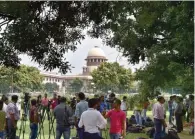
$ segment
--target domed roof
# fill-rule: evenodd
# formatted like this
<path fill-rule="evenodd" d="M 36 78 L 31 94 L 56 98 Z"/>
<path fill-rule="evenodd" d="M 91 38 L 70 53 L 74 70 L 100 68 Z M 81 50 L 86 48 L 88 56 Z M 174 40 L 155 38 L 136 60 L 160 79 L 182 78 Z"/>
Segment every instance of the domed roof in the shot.
<path fill-rule="evenodd" d="M 106 57 L 106 56 L 103 50 L 97 46 L 95 46 L 95 47 L 91 49 L 88 53 L 88 57 Z"/>

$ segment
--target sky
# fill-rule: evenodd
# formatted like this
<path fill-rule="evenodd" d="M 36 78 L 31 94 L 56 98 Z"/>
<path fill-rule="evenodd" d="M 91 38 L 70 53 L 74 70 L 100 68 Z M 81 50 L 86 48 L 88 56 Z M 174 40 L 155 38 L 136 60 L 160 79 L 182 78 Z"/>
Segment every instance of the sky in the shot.
<path fill-rule="evenodd" d="M 74 68 L 71 69 L 71 72 L 68 72 L 67 75 L 79 74 L 82 73 L 82 68 L 85 64 L 86 66 L 86 61 L 84 60 L 87 56 L 89 50 L 93 48 L 95 46 L 99 46 L 104 52 L 108 60 L 108 62 L 115 62 L 118 55 L 122 58 L 117 58 L 117 62 L 119 62 L 119 64 L 124 66 L 126 68 L 131 68 L 134 73 L 136 69 L 136 68 L 140 68 L 143 64 L 144 63 L 140 63 L 135 65 L 129 64 L 126 58 L 121 56 L 123 55 L 122 54 L 118 52 L 115 48 L 111 48 L 111 47 L 104 45 L 101 39 L 93 39 L 87 36 L 86 37 L 82 42 L 81 40 L 81 44 L 77 45 L 77 50 L 74 52 L 70 52 L 65 55 L 67 56 L 65 56 L 70 63 Z M 35 62 L 33 60 L 32 62 L 30 57 L 26 55 L 20 55 L 21 60 L 21 64 L 23 64 L 36 67 L 39 68 L 42 72 L 46 72 L 47 71 L 43 71 L 42 68 Z M 58 69 L 55 70 L 51 72 L 58 72 Z"/>

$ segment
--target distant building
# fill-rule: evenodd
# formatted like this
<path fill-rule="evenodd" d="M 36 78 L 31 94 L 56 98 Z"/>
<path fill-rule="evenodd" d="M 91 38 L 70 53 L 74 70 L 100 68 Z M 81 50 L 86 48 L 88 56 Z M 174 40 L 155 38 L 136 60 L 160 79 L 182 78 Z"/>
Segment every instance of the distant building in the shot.
<path fill-rule="evenodd" d="M 76 75 L 62 75 L 50 72 L 51 73 L 45 73 L 47 72 L 41 73 L 44 77 L 44 79 L 43 83 L 57 83 L 59 86 L 61 90 L 64 83 L 65 88 L 68 87 L 71 82 L 76 78 L 78 78 L 82 80 L 84 84 L 85 89 L 91 83 L 92 77 L 90 74 L 94 69 L 97 69 L 100 64 L 107 61 L 109 59 L 107 59 L 105 54 L 102 49 L 97 46 L 93 47 L 88 53 L 86 60 L 86 66 L 83 66 L 83 73 Z"/>

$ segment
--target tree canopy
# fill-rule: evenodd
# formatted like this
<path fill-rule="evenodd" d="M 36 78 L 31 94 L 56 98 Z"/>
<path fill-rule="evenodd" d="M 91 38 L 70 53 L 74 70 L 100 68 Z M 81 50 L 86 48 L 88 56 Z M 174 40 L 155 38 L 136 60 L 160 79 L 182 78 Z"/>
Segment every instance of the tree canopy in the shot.
<path fill-rule="evenodd" d="M 61 72 L 66 73 L 70 65 L 64 56 L 69 50 L 76 51 L 76 44 L 86 37 L 82 30 L 87 30 L 90 36 L 96 38 L 101 37 L 107 45 L 117 48 L 128 60 L 132 65 L 141 61 L 146 61 L 147 65 L 137 72 L 137 79 L 141 81 L 146 88 L 147 92 L 152 92 L 156 87 L 176 86 L 180 86 L 184 92 L 191 92 L 194 78 L 193 74 L 194 62 L 194 1 L 157 1 L 153 2 L 143 1 L 109 1 L 105 2 L 73 1 L 69 2 L 55 1 L 43 1 L 39 2 L 29 1 L 23 2 L 0 2 L 0 26 L 5 25 L 5 30 L 1 33 L 0 44 L 0 63 L 9 66 L 16 67 L 20 64 L 19 54 L 26 53 L 47 70 L 59 68 Z M 148 76 L 139 76 L 139 74 L 143 74 Z"/>
<path fill-rule="evenodd" d="M 19 69 L 17 69 L 7 68 L 3 66 L 0 67 L 0 86 L 2 93 L 6 93 L 11 91 L 13 88 L 13 91 L 23 91 L 21 92 L 30 91 L 34 91 L 42 89 L 42 84 L 43 78 L 40 74 L 40 72 L 37 68 L 33 67 L 25 66 L 26 65 L 21 65 Z"/>
<path fill-rule="evenodd" d="M 39 63 L 46 70 L 51 70 L 59 68 L 62 73 L 66 73 L 70 67 L 69 63 L 63 55 L 69 51 L 76 51 L 76 46 L 85 36 L 83 30 L 91 25 L 92 22 L 98 23 L 102 22 L 102 16 L 98 14 L 98 10 L 101 6 L 106 13 L 106 4 L 103 4 L 103 2 L 71 1 L 33 1 L 13 2 L 10 1 L 6 2 L 0 2 L 0 27 L 6 26 L 0 36 L 0 64 L 16 67 L 19 66 L 20 62 L 18 55 L 25 53 L 32 57 L 32 60 Z"/>
<path fill-rule="evenodd" d="M 107 91 L 111 89 L 112 90 L 121 93 L 119 92 L 123 92 L 123 93 L 129 89 L 130 89 L 132 82 L 133 76 L 132 78 L 132 73 L 130 69 L 126 69 L 118 64 L 117 62 L 111 63 L 107 62 L 103 62 L 96 70 L 94 70 L 91 74 L 93 78 L 92 82 L 93 81 L 96 88 L 103 91 Z"/>

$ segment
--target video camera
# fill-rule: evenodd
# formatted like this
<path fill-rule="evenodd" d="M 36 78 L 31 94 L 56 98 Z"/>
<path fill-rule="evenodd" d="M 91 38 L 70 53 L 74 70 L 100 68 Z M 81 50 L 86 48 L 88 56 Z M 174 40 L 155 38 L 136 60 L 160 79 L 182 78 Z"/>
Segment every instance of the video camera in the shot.
<path fill-rule="evenodd" d="M 28 103 L 31 97 L 29 94 L 30 93 L 25 93 L 24 96 L 24 103 Z"/>

